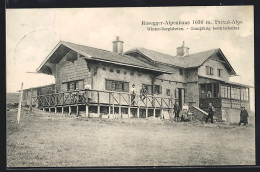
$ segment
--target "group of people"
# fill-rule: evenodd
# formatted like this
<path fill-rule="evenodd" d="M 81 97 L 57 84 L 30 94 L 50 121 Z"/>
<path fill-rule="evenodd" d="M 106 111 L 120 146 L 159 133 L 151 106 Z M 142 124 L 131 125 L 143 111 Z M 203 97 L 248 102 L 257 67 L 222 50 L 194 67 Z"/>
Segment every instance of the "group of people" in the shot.
<path fill-rule="evenodd" d="M 238 125 L 241 125 L 241 123 L 245 123 L 243 124 L 246 125 L 248 124 L 248 116 L 249 116 L 247 111 L 246 111 L 244 106 L 241 107 L 240 116 L 240 121 Z M 212 103 L 209 103 L 208 112 L 208 116 L 207 114 L 206 121 L 205 120 L 206 124 L 210 118 L 210 122 L 213 123 L 213 118 L 215 110 L 215 109 L 212 105 Z M 181 111 L 181 108 L 178 102 L 177 101 L 174 107 L 175 118 L 174 116 L 174 118 L 176 122 L 178 122 L 180 118 L 179 115 Z M 181 118 L 181 121 L 183 121 L 183 115 Z"/>
<path fill-rule="evenodd" d="M 174 115 L 175 113 L 174 119 L 176 122 L 181 121 L 185 121 L 185 119 L 183 115 L 181 117 L 179 116 L 181 111 L 181 107 L 177 101 L 174 106 Z M 241 125 L 241 123 L 245 123 L 243 124 L 246 125 L 248 124 L 248 113 L 242 105 L 240 115 L 240 120 L 239 125 Z M 208 114 L 205 122 L 207 123 L 210 118 L 210 122 L 213 123 L 213 117 L 215 112 L 215 108 L 212 105 L 212 103 L 209 103 L 208 110 Z M 135 84 L 133 84 L 131 90 L 130 88 L 131 100 L 131 104 L 134 105 L 135 105 L 135 101 L 137 90 L 136 92 Z M 140 98 L 143 102 L 147 95 L 147 88 L 146 90 L 145 85 L 142 85 L 142 88 L 140 90 Z"/>
<path fill-rule="evenodd" d="M 135 105 L 135 100 L 137 92 L 135 86 L 135 84 L 133 84 L 131 90 L 130 88 L 131 100 L 131 104 L 134 105 Z M 147 95 L 147 88 L 146 90 L 145 85 L 142 85 L 142 88 L 140 90 L 140 97 L 143 102 L 146 97 Z"/>

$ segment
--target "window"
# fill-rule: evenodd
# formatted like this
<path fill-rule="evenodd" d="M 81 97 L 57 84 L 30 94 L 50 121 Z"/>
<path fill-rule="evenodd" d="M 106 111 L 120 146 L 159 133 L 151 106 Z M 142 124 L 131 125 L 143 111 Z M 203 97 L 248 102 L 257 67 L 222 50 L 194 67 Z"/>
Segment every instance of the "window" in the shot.
<path fill-rule="evenodd" d="M 221 97 L 224 98 L 230 98 L 230 87 L 229 86 L 221 85 Z"/>
<path fill-rule="evenodd" d="M 166 95 L 169 96 L 170 96 L 170 89 L 166 89 Z"/>
<path fill-rule="evenodd" d="M 179 69 L 180 76 L 181 75 L 183 75 L 183 69 Z"/>
<path fill-rule="evenodd" d="M 238 88 L 232 87 L 231 90 L 231 98 L 234 99 L 238 99 L 239 101 L 240 97 L 240 89 Z"/>
<path fill-rule="evenodd" d="M 110 68 L 110 72 L 113 72 L 114 71 L 113 68 Z"/>
<path fill-rule="evenodd" d="M 154 94 L 162 94 L 162 87 L 159 85 L 154 85 Z M 147 91 L 147 94 L 150 94 L 151 96 L 152 92 L 152 85 L 149 85 L 143 84 L 145 87 Z"/>
<path fill-rule="evenodd" d="M 118 68 L 117 73 L 120 73 L 120 70 Z"/>
<path fill-rule="evenodd" d="M 129 82 L 118 81 L 112 80 L 105 80 L 106 84 L 106 90 L 112 91 L 127 92 L 129 91 Z"/>
<path fill-rule="evenodd" d="M 67 91 L 75 90 L 82 89 L 83 89 L 83 80 L 81 81 L 74 81 L 65 83 L 63 83 L 67 85 Z"/>
<path fill-rule="evenodd" d="M 214 68 L 210 67 L 211 66 L 206 66 L 206 74 L 209 75 L 213 75 L 214 71 Z"/>
<path fill-rule="evenodd" d="M 219 87 L 217 83 L 211 83 L 209 84 L 200 84 L 200 98 L 215 98 L 219 97 Z"/>
<path fill-rule="evenodd" d="M 241 100 L 248 101 L 248 88 L 241 88 Z"/>
<path fill-rule="evenodd" d="M 154 94 L 161 94 L 162 93 L 161 88 L 163 88 L 159 85 L 154 85 Z"/>
<path fill-rule="evenodd" d="M 218 69 L 218 77 L 222 77 L 223 70 L 222 69 Z"/>

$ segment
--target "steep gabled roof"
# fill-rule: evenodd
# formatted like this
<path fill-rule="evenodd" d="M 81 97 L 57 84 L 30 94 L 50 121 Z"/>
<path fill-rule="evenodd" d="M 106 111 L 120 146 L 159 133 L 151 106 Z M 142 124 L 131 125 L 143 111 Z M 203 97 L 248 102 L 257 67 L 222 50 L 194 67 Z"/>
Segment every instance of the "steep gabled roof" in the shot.
<path fill-rule="evenodd" d="M 121 65 L 139 68 L 153 71 L 167 73 L 172 73 L 164 69 L 156 67 L 141 61 L 133 57 L 127 55 L 123 55 L 115 53 L 109 51 L 91 47 L 72 43 L 70 42 L 60 41 L 52 51 L 37 69 L 37 72 L 41 72 L 41 71 L 44 67 L 44 66 L 47 62 L 54 63 L 54 64 L 59 62 L 68 51 L 72 50 L 84 56 L 84 58 L 89 59 L 106 62 Z"/>
<path fill-rule="evenodd" d="M 124 53 L 124 54 L 129 55 L 135 52 L 140 53 L 146 57 L 147 58 L 154 62 L 157 62 L 161 63 L 168 64 L 179 67 L 184 68 L 193 68 L 201 66 L 203 63 L 213 55 L 217 53 L 219 53 L 223 58 L 226 63 L 226 65 L 225 65 L 233 75 L 236 75 L 236 73 L 222 52 L 219 48 L 201 52 L 196 53 L 185 56 L 173 56 L 166 54 L 147 49 L 138 47 L 130 50 Z"/>

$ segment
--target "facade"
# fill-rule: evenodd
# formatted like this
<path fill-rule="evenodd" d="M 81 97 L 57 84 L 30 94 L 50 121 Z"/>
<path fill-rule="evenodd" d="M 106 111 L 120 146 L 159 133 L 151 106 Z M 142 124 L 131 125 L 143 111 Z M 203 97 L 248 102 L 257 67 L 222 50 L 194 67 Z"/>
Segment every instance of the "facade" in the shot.
<path fill-rule="evenodd" d="M 217 109 L 216 113 L 219 120 L 230 120 L 229 114 L 234 111 L 236 114 L 242 105 L 249 109 L 249 86 L 230 82 L 229 77 L 237 75 L 236 73 L 221 50 L 215 49 L 194 54 L 189 54 L 189 48 L 184 45 L 177 47 L 177 55 L 173 56 L 142 48 L 136 48 L 123 52 L 123 42 L 117 37 L 113 44 L 113 52 L 67 42 L 61 41 L 44 61 L 37 70 L 37 72 L 53 75 L 56 83 L 53 87 L 54 96 L 50 98 L 48 105 L 43 104 L 46 98 L 36 98 L 38 102 L 37 107 L 57 107 L 61 106 L 63 113 L 64 98 L 67 94 L 74 99 L 72 92 L 77 92 L 77 113 L 79 109 L 80 102 L 88 104 L 90 112 L 92 110 L 91 106 L 98 106 L 96 113 L 109 113 L 111 112 L 121 114 L 125 110 L 134 115 L 139 117 L 140 111 L 139 107 L 143 107 L 147 118 L 151 109 L 154 116 L 161 114 L 158 110 L 169 113 L 176 101 L 182 106 L 186 104 L 197 109 L 206 110 L 210 102 Z M 143 84 L 148 92 L 147 100 L 140 100 L 138 96 Z M 135 104 L 130 105 L 131 96 L 130 91 L 134 83 L 137 93 Z M 138 107 L 133 113 L 129 106 Z M 73 102 L 68 105 L 71 112 L 70 106 L 73 106 Z M 79 93 L 86 89 L 90 91 Z M 57 103 L 63 99 L 63 102 Z M 59 96 L 63 94 L 62 98 Z"/>

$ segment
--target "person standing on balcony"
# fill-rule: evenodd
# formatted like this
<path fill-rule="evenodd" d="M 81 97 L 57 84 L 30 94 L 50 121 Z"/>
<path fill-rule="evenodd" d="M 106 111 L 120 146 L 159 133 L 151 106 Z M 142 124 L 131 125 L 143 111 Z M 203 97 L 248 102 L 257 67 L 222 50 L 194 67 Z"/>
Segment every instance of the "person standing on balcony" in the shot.
<path fill-rule="evenodd" d="M 144 84 L 143 86 L 142 84 L 142 89 L 140 91 L 140 97 L 143 102 L 144 100 L 145 99 L 147 95 L 147 91 Z"/>
<path fill-rule="evenodd" d="M 174 117 L 176 122 L 180 121 L 179 120 L 179 114 L 181 110 L 179 103 L 179 102 L 176 101 L 175 106 L 174 104 L 174 109 L 175 117 Z"/>
<path fill-rule="evenodd" d="M 209 118 L 211 119 L 211 123 L 213 124 L 213 117 L 215 109 L 214 108 L 212 105 L 212 103 L 209 103 L 208 111 L 208 115 L 206 119 L 206 123 L 207 123 Z"/>
<path fill-rule="evenodd" d="M 130 88 L 131 100 L 131 105 L 134 105 L 135 103 L 136 91 L 135 84 L 133 84 L 131 90 Z"/>
<path fill-rule="evenodd" d="M 240 117 L 240 121 L 238 125 L 241 125 L 241 123 L 244 123 L 244 125 L 248 124 L 248 116 L 249 116 L 247 111 L 246 111 L 244 106 L 241 107 Z"/>

